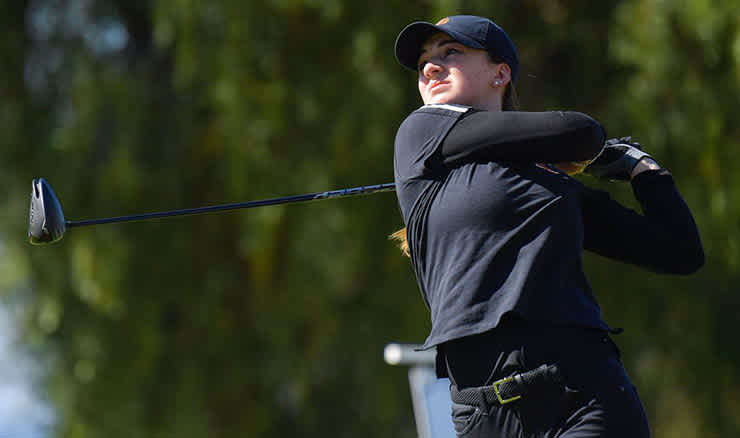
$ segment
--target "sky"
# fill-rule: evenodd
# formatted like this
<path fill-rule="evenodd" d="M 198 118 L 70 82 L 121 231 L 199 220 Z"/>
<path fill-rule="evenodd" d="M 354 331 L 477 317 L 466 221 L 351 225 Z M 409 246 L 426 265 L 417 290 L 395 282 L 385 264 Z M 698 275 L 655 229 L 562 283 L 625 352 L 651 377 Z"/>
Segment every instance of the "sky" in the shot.
<path fill-rule="evenodd" d="M 51 429 L 54 419 L 54 412 L 51 406 L 42 400 L 40 394 L 34 391 L 38 386 L 41 368 L 28 354 L 21 350 L 18 344 L 18 332 L 13 311 L 7 306 L 0 306 L 0 438 L 45 438 L 51 436 Z"/>

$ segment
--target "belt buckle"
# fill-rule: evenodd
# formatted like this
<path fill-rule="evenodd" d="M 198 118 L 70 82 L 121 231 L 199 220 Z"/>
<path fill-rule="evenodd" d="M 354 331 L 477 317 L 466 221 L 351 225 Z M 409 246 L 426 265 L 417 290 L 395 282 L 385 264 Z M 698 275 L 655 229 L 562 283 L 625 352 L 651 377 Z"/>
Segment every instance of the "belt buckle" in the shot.
<path fill-rule="evenodd" d="M 521 395 L 518 395 L 505 399 L 502 397 L 499 389 L 500 385 L 513 380 L 513 377 L 507 377 L 496 381 L 493 384 L 494 392 L 500 404 L 503 405 L 517 400 L 521 398 Z"/>

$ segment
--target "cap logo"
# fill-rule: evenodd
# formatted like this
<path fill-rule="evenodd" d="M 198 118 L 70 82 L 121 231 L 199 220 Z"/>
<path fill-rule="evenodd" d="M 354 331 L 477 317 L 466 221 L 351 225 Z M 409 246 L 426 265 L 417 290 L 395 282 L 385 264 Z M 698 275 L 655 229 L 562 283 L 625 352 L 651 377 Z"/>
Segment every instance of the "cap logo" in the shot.
<path fill-rule="evenodd" d="M 450 21 L 449 17 L 445 17 L 437 22 L 436 25 L 442 25 L 446 24 Z"/>

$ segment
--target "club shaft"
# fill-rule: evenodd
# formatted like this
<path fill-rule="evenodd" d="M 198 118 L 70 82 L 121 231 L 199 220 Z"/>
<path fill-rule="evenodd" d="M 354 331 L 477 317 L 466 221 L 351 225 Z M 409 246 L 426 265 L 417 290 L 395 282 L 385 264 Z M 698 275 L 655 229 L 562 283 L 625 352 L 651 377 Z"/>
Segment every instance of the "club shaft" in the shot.
<path fill-rule="evenodd" d="M 224 204 L 202 207 L 123 216 L 75 221 L 66 221 L 66 227 L 69 228 L 110 223 L 146 220 L 174 216 L 190 215 L 266 206 L 320 200 L 390 191 L 395 191 L 395 183 L 381 184 L 305 194 L 276 198 L 228 204 Z"/>

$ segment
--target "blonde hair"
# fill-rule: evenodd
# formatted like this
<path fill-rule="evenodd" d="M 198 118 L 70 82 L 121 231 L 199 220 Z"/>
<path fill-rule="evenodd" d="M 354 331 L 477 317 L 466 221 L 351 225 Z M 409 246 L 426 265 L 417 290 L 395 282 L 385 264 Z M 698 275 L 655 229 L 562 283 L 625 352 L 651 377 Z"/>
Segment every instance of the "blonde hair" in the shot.
<path fill-rule="evenodd" d="M 398 243 L 399 248 L 405 256 L 410 257 L 410 251 L 407 238 L 407 228 L 405 227 L 400 229 L 389 235 L 389 239 L 394 240 Z"/>

